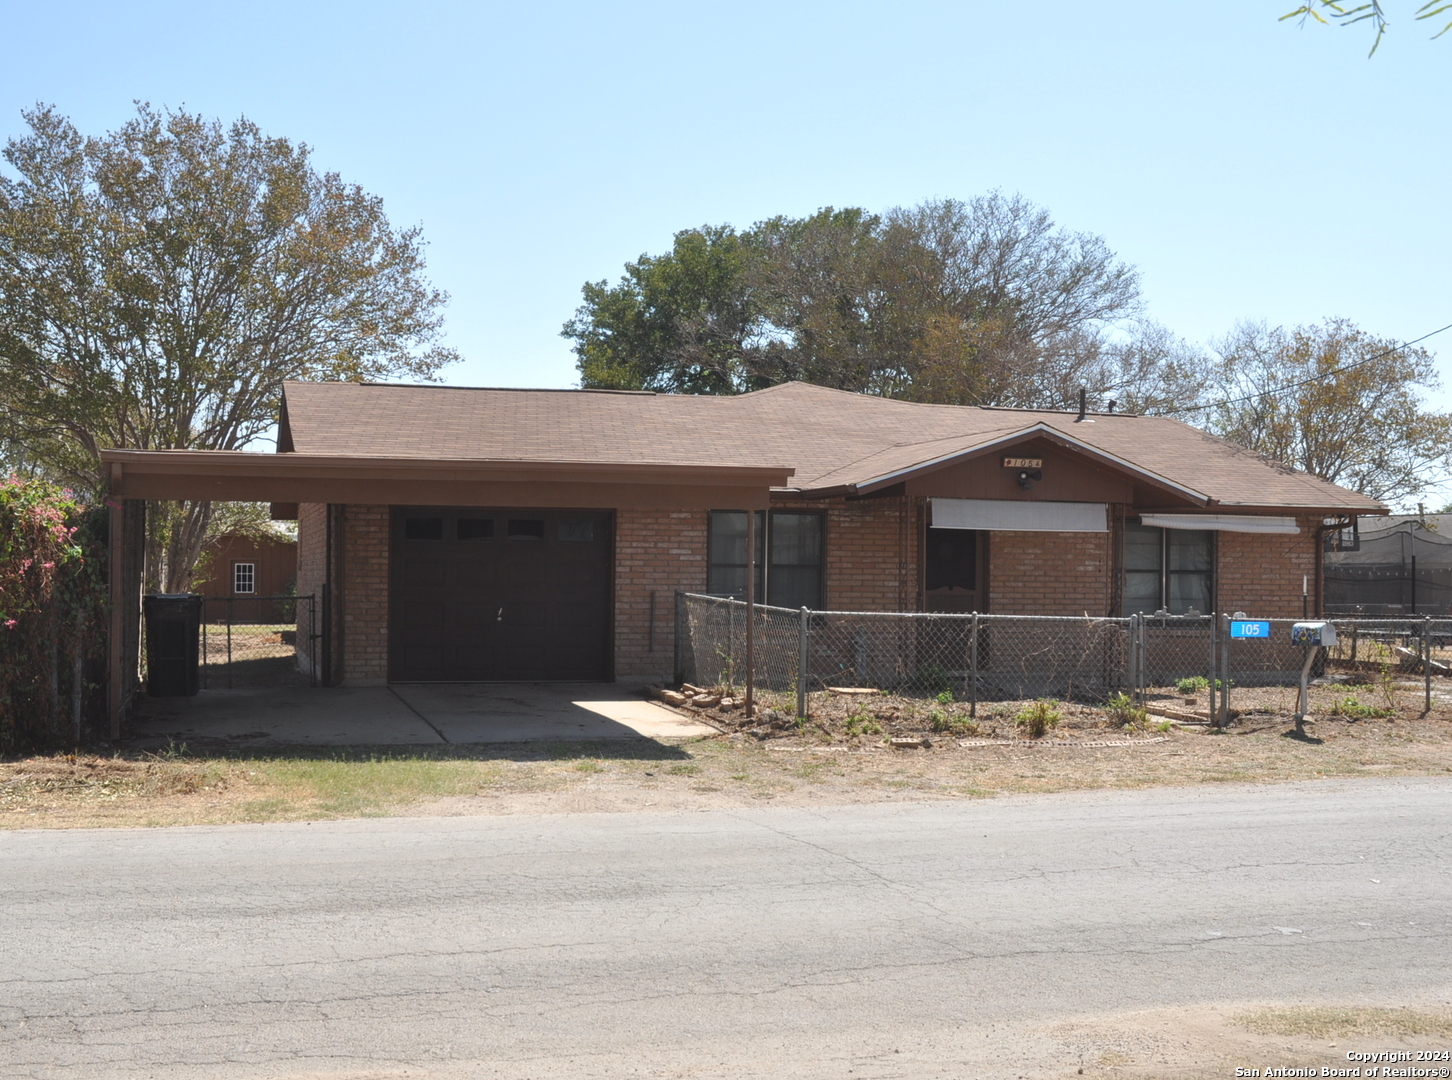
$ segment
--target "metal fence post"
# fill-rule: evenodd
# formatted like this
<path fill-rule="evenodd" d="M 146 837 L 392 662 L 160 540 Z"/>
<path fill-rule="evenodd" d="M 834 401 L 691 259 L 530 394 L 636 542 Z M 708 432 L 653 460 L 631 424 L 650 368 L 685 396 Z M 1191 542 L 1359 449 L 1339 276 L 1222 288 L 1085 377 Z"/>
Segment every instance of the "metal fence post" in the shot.
<path fill-rule="evenodd" d="M 309 616 L 308 655 L 310 670 L 310 685 L 314 687 L 319 686 L 318 660 L 317 605 L 317 595 L 308 595 Z"/>
<path fill-rule="evenodd" d="M 1150 619 L 1142 615 L 1139 624 L 1139 655 L 1138 668 L 1140 683 L 1140 703 L 1142 708 L 1147 702 L 1147 694 L 1150 678 L 1148 658 L 1148 632 L 1150 625 Z"/>
<path fill-rule="evenodd" d="M 201 607 L 201 653 L 200 676 L 201 688 L 209 689 L 209 679 L 208 668 L 209 658 L 207 628 L 207 598 L 204 596 Z"/>
<path fill-rule="evenodd" d="M 1129 689 L 1131 698 L 1138 702 L 1137 650 L 1138 634 L 1138 613 L 1129 615 L 1125 656 L 1125 681 Z"/>
<path fill-rule="evenodd" d="M 1432 706 L 1431 677 L 1431 616 L 1424 616 L 1422 640 L 1424 677 L 1425 700 L 1424 707 L 1426 713 L 1430 713 Z"/>
<path fill-rule="evenodd" d="M 685 624 L 685 594 L 678 590 L 675 594 L 675 620 L 673 650 L 673 681 L 678 686 L 685 681 L 684 668 L 684 641 L 683 628 Z"/>
<path fill-rule="evenodd" d="M 1217 614 L 1211 613 L 1209 621 L 1209 658 L 1208 717 L 1211 724 L 1216 724 L 1217 715 L 1216 706 L 1217 629 L 1218 619 Z"/>
<path fill-rule="evenodd" d="M 232 632 L 233 604 L 231 598 L 227 598 L 226 607 L 227 679 L 227 687 L 231 690 L 233 681 L 232 660 Z"/>
<path fill-rule="evenodd" d="M 978 698 L 978 663 L 980 614 L 975 611 L 972 615 L 970 649 L 970 717 L 976 719 L 976 710 Z"/>
<path fill-rule="evenodd" d="M 1221 727 L 1227 727 L 1229 722 L 1230 674 L 1231 670 L 1231 652 L 1233 644 L 1229 629 L 1231 616 L 1225 614 L 1222 660 L 1222 673 L 1220 701 L 1221 713 Z"/>
<path fill-rule="evenodd" d="M 807 718 L 807 682 L 809 675 L 809 644 L 808 640 L 809 610 L 804 606 L 800 609 L 799 620 L 799 628 L 797 684 L 797 718 L 802 719 Z"/>
<path fill-rule="evenodd" d="M 727 670 L 725 682 L 734 690 L 736 669 L 735 608 L 736 600 L 728 600 Z"/>

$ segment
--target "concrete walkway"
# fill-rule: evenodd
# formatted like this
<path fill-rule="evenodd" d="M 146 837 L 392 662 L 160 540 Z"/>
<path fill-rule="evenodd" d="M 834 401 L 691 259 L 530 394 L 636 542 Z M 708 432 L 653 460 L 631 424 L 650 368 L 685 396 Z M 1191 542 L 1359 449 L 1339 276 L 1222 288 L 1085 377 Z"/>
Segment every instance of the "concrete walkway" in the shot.
<path fill-rule="evenodd" d="M 408 684 L 386 687 L 284 687 L 205 690 L 191 699 L 139 699 L 132 736 L 142 743 L 164 743 L 168 738 L 197 745 L 218 742 L 247 747 L 275 745 L 419 745 L 507 743 L 547 740 L 579 741 L 699 736 L 715 730 L 643 698 L 636 686 L 592 683 L 492 683 L 484 684 Z"/>

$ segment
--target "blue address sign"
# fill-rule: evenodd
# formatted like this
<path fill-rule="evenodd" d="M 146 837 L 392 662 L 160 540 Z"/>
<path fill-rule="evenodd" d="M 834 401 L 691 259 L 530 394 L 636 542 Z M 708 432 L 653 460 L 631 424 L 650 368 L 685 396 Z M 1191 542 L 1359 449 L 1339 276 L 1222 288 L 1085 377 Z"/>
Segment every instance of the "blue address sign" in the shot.
<path fill-rule="evenodd" d="M 1270 621 L 1246 620 L 1232 620 L 1230 626 L 1230 635 L 1232 639 L 1269 639 L 1271 635 L 1271 625 Z"/>

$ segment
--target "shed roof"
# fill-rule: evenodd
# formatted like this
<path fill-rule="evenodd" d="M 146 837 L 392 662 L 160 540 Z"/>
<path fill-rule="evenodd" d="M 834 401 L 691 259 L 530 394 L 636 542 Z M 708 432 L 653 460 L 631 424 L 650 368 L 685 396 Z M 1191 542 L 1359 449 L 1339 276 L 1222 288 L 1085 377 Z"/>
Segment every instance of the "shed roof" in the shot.
<path fill-rule="evenodd" d="M 1207 505 L 1267 510 L 1293 508 L 1355 513 L 1386 513 L 1382 503 L 1252 453 L 1173 418 L 1093 413 L 1090 422 L 1078 422 L 1074 413 L 911 403 L 792 382 L 738 396 L 690 396 L 646 392 L 491 389 L 382 384 L 288 382 L 279 450 L 311 455 L 432 460 L 761 467 L 794 469 L 790 489 L 809 494 L 869 490 L 958 457 L 968 457 L 1022 440 L 1046 438 Z"/>

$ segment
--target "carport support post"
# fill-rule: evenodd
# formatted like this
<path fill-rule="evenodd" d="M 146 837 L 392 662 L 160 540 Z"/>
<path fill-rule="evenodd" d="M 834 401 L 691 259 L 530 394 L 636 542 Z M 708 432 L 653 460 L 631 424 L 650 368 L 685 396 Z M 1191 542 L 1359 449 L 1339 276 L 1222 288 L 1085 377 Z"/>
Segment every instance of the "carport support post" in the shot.
<path fill-rule="evenodd" d="M 756 513 L 754 509 L 747 512 L 747 525 L 746 606 L 746 627 L 745 650 L 746 677 L 745 688 L 745 714 L 749 721 L 754 716 L 754 627 L 755 583 Z"/>
<path fill-rule="evenodd" d="M 121 491 L 122 467 L 114 462 L 111 466 L 111 487 L 109 500 L 109 517 L 110 631 L 108 645 L 108 704 L 109 738 L 114 741 L 120 737 L 123 696 L 122 673 L 123 668 L 122 647 L 122 631 L 124 619 L 123 550 L 124 504 Z"/>

